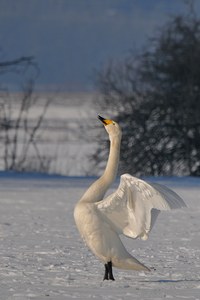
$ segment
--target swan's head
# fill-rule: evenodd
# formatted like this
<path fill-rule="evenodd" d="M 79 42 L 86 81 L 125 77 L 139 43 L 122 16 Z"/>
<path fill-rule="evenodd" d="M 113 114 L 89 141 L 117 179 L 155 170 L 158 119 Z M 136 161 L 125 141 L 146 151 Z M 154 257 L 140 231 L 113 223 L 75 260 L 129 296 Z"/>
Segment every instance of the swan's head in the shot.
<path fill-rule="evenodd" d="M 115 121 L 108 119 L 106 119 L 100 116 L 98 116 L 98 117 L 104 125 L 106 130 L 108 133 L 110 138 L 113 137 L 121 137 L 121 129 L 119 125 Z"/>

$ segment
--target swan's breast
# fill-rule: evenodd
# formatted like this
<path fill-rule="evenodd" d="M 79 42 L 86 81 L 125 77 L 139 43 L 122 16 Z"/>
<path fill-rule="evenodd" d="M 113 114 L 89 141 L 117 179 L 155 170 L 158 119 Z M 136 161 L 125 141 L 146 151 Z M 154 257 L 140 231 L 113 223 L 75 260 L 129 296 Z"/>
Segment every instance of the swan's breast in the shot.
<path fill-rule="evenodd" d="M 74 216 L 77 227 L 83 239 L 95 255 L 105 262 L 109 260 L 111 256 L 111 248 L 112 248 L 110 244 L 112 239 L 112 235 L 110 231 L 110 227 L 99 212 L 94 204 L 83 203 L 78 203 L 75 208 L 74 212 Z"/>

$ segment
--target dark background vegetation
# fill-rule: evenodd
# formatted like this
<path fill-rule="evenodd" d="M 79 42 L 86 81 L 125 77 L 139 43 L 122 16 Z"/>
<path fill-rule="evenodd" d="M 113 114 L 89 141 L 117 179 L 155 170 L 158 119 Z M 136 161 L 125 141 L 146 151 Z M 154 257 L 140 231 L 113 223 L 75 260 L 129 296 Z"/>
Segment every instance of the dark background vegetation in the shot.
<path fill-rule="evenodd" d="M 156 36 L 149 40 L 145 48 L 137 55 L 131 53 L 124 59 L 120 61 L 112 61 L 99 71 L 97 77 L 97 85 L 102 95 L 101 99 L 98 103 L 101 112 L 106 112 L 106 117 L 112 117 L 123 126 L 123 137 L 121 151 L 121 172 L 128 172 L 139 175 L 187 175 L 200 176 L 200 170 L 200 46 L 200 21 L 195 12 L 193 2 L 189 1 L 188 13 L 170 17 L 167 23 L 158 30 Z M 101 168 L 105 155 L 105 146 L 104 137 L 101 136 L 97 152 L 93 158 Z"/>

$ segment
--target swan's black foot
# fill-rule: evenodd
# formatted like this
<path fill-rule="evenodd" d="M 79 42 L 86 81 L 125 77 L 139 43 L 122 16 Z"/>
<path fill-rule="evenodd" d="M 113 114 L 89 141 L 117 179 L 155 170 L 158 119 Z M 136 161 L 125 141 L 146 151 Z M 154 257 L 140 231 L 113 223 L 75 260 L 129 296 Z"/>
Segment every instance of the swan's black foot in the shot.
<path fill-rule="evenodd" d="M 106 264 L 105 265 L 105 272 L 103 281 L 104 280 L 113 280 L 113 281 L 115 280 L 113 276 L 112 269 L 112 263 L 111 261 Z"/>

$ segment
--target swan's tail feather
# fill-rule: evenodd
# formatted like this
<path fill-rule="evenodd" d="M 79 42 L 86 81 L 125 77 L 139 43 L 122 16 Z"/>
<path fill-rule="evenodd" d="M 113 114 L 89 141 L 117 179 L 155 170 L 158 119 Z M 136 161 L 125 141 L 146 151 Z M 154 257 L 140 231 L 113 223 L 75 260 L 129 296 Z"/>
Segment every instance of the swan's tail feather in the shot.
<path fill-rule="evenodd" d="M 141 271 L 150 271 L 150 269 L 133 257 L 129 257 L 125 258 L 112 258 L 112 262 L 113 266 L 122 269 L 132 270 Z"/>

